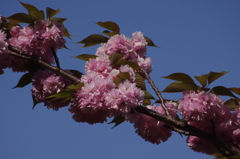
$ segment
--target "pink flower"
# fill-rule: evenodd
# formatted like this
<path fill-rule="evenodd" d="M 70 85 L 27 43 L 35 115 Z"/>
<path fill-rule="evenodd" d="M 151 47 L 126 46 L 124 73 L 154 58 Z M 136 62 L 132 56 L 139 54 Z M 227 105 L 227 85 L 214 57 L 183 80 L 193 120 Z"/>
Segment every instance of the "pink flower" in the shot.
<path fill-rule="evenodd" d="M 54 73 L 47 71 L 42 71 L 40 70 L 36 72 L 35 73 L 32 79 L 33 88 L 32 89 L 32 93 L 36 100 L 40 102 L 44 102 L 44 105 L 48 107 L 46 108 L 52 108 L 53 110 L 57 110 L 62 107 L 67 106 L 69 105 L 69 101 L 64 101 L 64 99 L 53 100 L 50 98 L 46 98 L 49 96 L 58 93 L 72 83 L 67 79 L 61 76 L 55 75 Z"/>
<path fill-rule="evenodd" d="M 4 40 L 6 40 L 6 34 L 0 30 L 0 74 L 2 74 L 5 72 L 1 69 L 4 69 L 10 66 L 11 60 L 11 56 L 8 55 L 8 43 Z"/>
<path fill-rule="evenodd" d="M 140 32 L 136 32 L 132 34 L 132 40 L 134 49 L 140 57 L 144 57 L 146 53 L 146 49 L 147 43 L 143 35 L 144 34 Z"/>
<path fill-rule="evenodd" d="M 199 92 L 189 91 L 185 91 L 183 95 L 184 95 L 184 98 L 179 100 L 179 106 L 178 106 L 180 113 L 186 120 L 191 121 L 207 121 L 214 120 L 214 122 L 218 121 L 220 123 L 228 120 L 230 116 L 230 111 L 228 107 L 223 105 L 223 101 L 217 96 L 216 95 L 211 93 L 207 93 L 203 91 Z"/>
<path fill-rule="evenodd" d="M 172 135 L 171 130 L 164 127 L 165 123 L 157 120 L 149 116 L 142 114 L 142 117 L 136 122 L 135 122 L 134 126 L 136 129 L 136 133 L 142 137 L 144 139 L 154 144 L 159 144 L 159 143 L 167 141 L 168 138 Z M 176 116 L 176 111 L 175 104 L 171 102 L 166 102 L 165 104 L 171 116 L 174 117 Z M 164 110 L 161 106 L 157 106 L 153 105 L 155 106 L 147 106 L 147 108 L 155 111 L 161 114 L 167 115 L 166 114 Z"/>

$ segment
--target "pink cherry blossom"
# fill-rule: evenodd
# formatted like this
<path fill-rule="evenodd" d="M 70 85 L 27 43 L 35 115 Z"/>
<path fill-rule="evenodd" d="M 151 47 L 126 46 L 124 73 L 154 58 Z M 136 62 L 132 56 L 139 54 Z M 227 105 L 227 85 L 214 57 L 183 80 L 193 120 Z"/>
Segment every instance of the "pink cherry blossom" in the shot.
<path fill-rule="evenodd" d="M 0 30 L 0 74 L 2 74 L 5 72 L 1 69 L 4 69 L 10 66 L 11 60 L 11 56 L 8 55 L 8 43 L 4 40 L 6 40 L 6 34 Z"/>
<path fill-rule="evenodd" d="M 72 83 L 67 79 L 61 76 L 60 76 L 48 71 L 44 71 L 38 70 L 40 71 L 35 72 L 33 77 L 32 80 L 33 89 L 32 87 L 32 93 L 36 100 L 40 102 L 44 102 L 44 105 L 48 107 L 46 108 L 52 108 L 53 110 L 57 110 L 62 107 L 67 106 L 69 105 L 69 101 L 64 101 L 64 99 L 53 100 L 50 98 L 48 99 L 47 97 L 54 94 L 58 93 Z"/>

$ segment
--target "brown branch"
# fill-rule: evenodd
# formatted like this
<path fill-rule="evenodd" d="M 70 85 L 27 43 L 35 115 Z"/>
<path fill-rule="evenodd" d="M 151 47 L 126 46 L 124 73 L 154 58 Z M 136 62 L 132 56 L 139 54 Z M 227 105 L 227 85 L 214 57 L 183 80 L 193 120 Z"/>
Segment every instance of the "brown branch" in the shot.
<path fill-rule="evenodd" d="M 236 147 L 228 144 L 219 139 L 214 137 L 214 135 L 208 133 L 192 126 L 182 121 L 177 120 L 173 118 L 170 116 L 166 116 L 158 113 L 145 107 L 141 106 L 138 106 L 134 109 L 140 113 L 150 116 L 154 118 L 159 121 L 165 122 L 165 123 L 170 125 L 176 129 L 179 129 L 190 133 L 191 135 L 196 136 L 200 138 L 202 138 L 211 142 L 218 145 L 220 147 L 228 154 L 231 156 L 240 156 L 240 149 L 239 149 Z"/>
<path fill-rule="evenodd" d="M 64 71 L 63 69 L 55 67 L 44 61 L 33 57 L 22 54 L 22 51 L 20 49 L 9 45 L 9 50 L 11 50 L 7 53 L 9 54 L 13 56 L 14 56 L 24 59 L 31 61 L 36 64 L 39 65 L 44 68 L 53 71 L 51 72 L 56 72 L 54 73 L 59 74 L 65 77 L 75 83 L 77 83 L 81 82 L 80 79 Z"/>
<path fill-rule="evenodd" d="M 162 96 L 160 92 L 157 87 L 156 87 L 154 83 L 151 79 L 147 72 L 143 69 L 141 69 L 141 70 L 144 74 L 146 78 L 148 81 L 148 82 L 151 86 L 160 100 L 161 100 L 162 106 L 164 109 L 167 115 L 170 116 L 170 115 L 167 108 L 165 104 Z"/>

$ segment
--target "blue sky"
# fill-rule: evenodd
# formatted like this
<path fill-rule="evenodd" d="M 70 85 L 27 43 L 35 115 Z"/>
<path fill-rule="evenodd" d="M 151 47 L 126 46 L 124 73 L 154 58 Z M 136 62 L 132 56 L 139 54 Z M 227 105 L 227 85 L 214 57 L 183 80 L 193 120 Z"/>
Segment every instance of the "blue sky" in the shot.
<path fill-rule="evenodd" d="M 80 41 L 87 36 L 94 33 L 100 33 L 104 29 L 93 23 L 101 21 L 113 21 L 119 24 L 122 33 L 130 37 L 133 32 L 140 31 L 146 36 L 151 38 L 160 48 L 149 47 L 147 55 L 153 59 L 153 71 L 150 75 L 161 91 L 172 81 L 161 78 L 172 73 L 179 72 L 187 73 L 193 77 L 213 71 L 228 71 L 230 72 L 209 86 L 222 85 L 229 87 L 240 87 L 239 63 L 240 55 L 240 0 L 234 0 L 171 0 L 167 1 L 161 0 L 140 0 L 136 1 L 130 0 L 104 0 L 100 1 L 94 0 L 85 1 L 79 0 L 64 1 L 50 0 L 21 0 L 25 3 L 31 4 L 44 11 L 46 7 L 62 10 L 57 16 L 67 18 L 65 25 L 73 36 L 71 40 L 67 40 L 67 47 L 72 50 L 62 50 L 58 52 L 62 68 L 69 69 L 76 69 L 84 73 L 84 62 L 71 57 L 81 54 L 94 54 L 98 46 L 87 48 L 78 48 L 82 45 L 73 43 Z M 41 104 L 37 105 L 32 111 L 31 85 L 21 89 L 20 88 L 12 89 L 16 84 L 23 73 L 14 73 L 9 70 L 5 70 L 5 74 L 0 76 L 1 99 L 0 114 L 0 158 L 7 159 L 23 158 L 46 159 L 55 158 L 59 159 L 102 158 L 126 159 L 131 158 L 143 159 L 148 158 L 183 158 L 208 159 L 212 157 L 190 150 L 186 144 L 186 138 L 175 133 L 168 141 L 159 145 L 154 145 L 145 141 L 136 134 L 132 124 L 124 123 L 111 130 L 112 125 L 106 124 L 89 125 L 84 123 L 76 123 L 71 117 L 66 107 L 57 111 L 49 110 Z M 9 16 L 15 13 L 26 11 L 17 0 L 8 0 L 0 5 L 0 15 Z M 162 94 L 165 99 L 181 99 L 181 94 Z M 149 92 L 155 95 L 149 88 Z"/>

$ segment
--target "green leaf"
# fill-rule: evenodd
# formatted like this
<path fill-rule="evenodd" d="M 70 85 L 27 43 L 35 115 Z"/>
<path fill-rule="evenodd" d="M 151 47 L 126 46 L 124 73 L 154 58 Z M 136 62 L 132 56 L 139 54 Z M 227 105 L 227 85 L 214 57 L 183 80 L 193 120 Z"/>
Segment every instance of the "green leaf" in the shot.
<path fill-rule="evenodd" d="M 135 78 L 136 86 L 142 90 L 146 90 L 146 86 L 144 80 L 144 79 L 139 73 L 135 73 Z"/>
<path fill-rule="evenodd" d="M 21 88 L 24 87 L 32 82 L 32 78 L 34 74 L 32 73 L 27 73 L 23 75 L 20 79 L 18 83 L 14 88 L 13 86 L 13 89 L 19 87 Z"/>
<path fill-rule="evenodd" d="M 81 55 L 74 57 L 85 61 L 89 61 L 91 58 L 95 58 L 99 56 L 86 54 L 81 54 Z"/>
<path fill-rule="evenodd" d="M 58 10 L 55 10 L 51 8 L 47 7 L 46 9 L 47 17 L 48 19 L 52 18 L 52 17 L 60 12 L 59 8 Z"/>
<path fill-rule="evenodd" d="M 84 85 L 84 83 L 79 83 L 75 85 L 71 85 L 66 88 L 68 89 L 77 90 L 81 89 Z"/>
<path fill-rule="evenodd" d="M 24 8 L 28 10 L 28 12 L 34 11 L 38 11 L 38 10 L 35 6 L 18 1 L 22 4 L 22 5 Z"/>
<path fill-rule="evenodd" d="M 16 22 L 20 23 L 24 23 L 33 24 L 34 22 L 32 18 L 30 18 L 32 17 L 24 13 L 17 13 L 9 17 L 5 17 L 6 19 Z"/>
<path fill-rule="evenodd" d="M 42 103 L 38 101 L 37 101 L 34 95 L 32 93 L 32 98 L 33 102 L 32 111 L 34 109 L 37 104 Z"/>
<path fill-rule="evenodd" d="M 150 93 L 144 90 L 144 99 L 155 99 Z"/>
<path fill-rule="evenodd" d="M 240 102 L 240 98 L 236 99 L 230 99 L 224 102 L 224 105 L 226 105 L 231 109 L 229 110 L 233 111 L 238 108 L 240 107 L 240 103 L 238 102 Z"/>
<path fill-rule="evenodd" d="M 110 122 L 108 124 L 116 123 L 115 124 L 112 128 L 113 129 L 114 128 L 125 121 L 124 117 L 120 116 L 118 116 L 114 117 L 114 119 Z"/>
<path fill-rule="evenodd" d="M 52 21 L 56 20 L 60 23 L 62 23 L 67 20 L 67 18 L 63 18 L 56 17 L 49 19 Z M 65 29 L 66 29 L 66 28 L 65 27 Z"/>
<path fill-rule="evenodd" d="M 118 77 L 114 79 L 113 82 L 117 85 L 122 82 L 126 80 L 130 80 L 130 74 L 127 72 L 121 72 L 116 76 Z"/>
<path fill-rule="evenodd" d="M 42 10 L 38 11 L 40 10 L 36 11 L 30 11 L 29 13 L 33 18 L 34 16 L 35 20 L 40 19 L 44 19 L 45 17 L 44 12 Z"/>
<path fill-rule="evenodd" d="M 109 58 L 110 62 L 111 60 L 111 65 L 114 66 L 115 65 L 122 60 L 125 56 L 122 54 L 117 53 L 113 53 Z"/>
<path fill-rule="evenodd" d="M 107 42 L 109 38 L 106 37 L 102 35 L 98 34 L 93 34 L 89 36 L 82 40 L 83 41 L 81 41 L 77 43 L 81 43 L 85 45 L 81 47 L 86 47 L 96 45 L 101 43 L 105 43 Z"/>
<path fill-rule="evenodd" d="M 52 98 L 52 100 L 65 99 L 64 101 L 70 100 L 72 98 L 72 94 L 74 91 L 70 89 L 64 89 L 58 93 L 55 94 L 47 97 L 46 98 L 50 99 L 48 98 Z"/>
<path fill-rule="evenodd" d="M 71 39 L 71 36 L 73 35 L 69 34 L 69 33 L 67 29 L 68 28 L 64 28 L 63 32 L 64 36 L 65 36 L 70 39 Z"/>
<path fill-rule="evenodd" d="M 115 35 L 120 33 L 116 32 L 111 32 L 107 30 L 103 31 L 102 33 L 110 37 L 114 36 Z"/>
<path fill-rule="evenodd" d="M 109 21 L 105 21 L 107 22 L 101 22 L 95 23 L 107 29 L 117 33 L 120 33 L 120 29 L 118 25 L 116 23 Z"/>
<path fill-rule="evenodd" d="M 74 76 L 80 78 L 82 77 L 83 73 L 80 72 L 76 70 L 70 70 L 70 71 L 73 75 Z"/>
<path fill-rule="evenodd" d="M 194 76 L 200 84 L 204 87 L 206 87 L 207 84 L 208 74 L 204 74 L 200 76 Z"/>
<path fill-rule="evenodd" d="M 193 79 L 188 75 L 183 73 L 174 73 L 167 76 L 161 78 L 164 78 L 174 80 L 184 82 L 193 82 L 194 83 Z"/>
<path fill-rule="evenodd" d="M 143 104 L 143 105 L 148 106 L 146 105 L 151 105 L 151 103 L 150 99 L 144 99 Z"/>
<path fill-rule="evenodd" d="M 227 73 L 229 72 L 224 71 L 217 73 L 219 72 L 212 72 L 212 71 L 208 73 L 208 82 L 209 84 L 213 82 L 214 81 Z"/>
<path fill-rule="evenodd" d="M 160 46 L 155 45 L 151 39 L 145 36 L 144 37 L 145 39 L 148 44 L 146 45 L 151 46 L 158 47 Z"/>
<path fill-rule="evenodd" d="M 136 70 L 140 70 L 142 69 L 138 66 L 139 65 L 134 62 L 125 60 L 122 60 L 116 63 L 119 65 L 129 65 L 132 69 Z"/>
<path fill-rule="evenodd" d="M 223 86 L 217 86 L 213 88 L 212 87 L 211 92 L 214 92 L 216 95 L 229 96 L 236 98 L 237 98 L 229 89 Z"/>
<path fill-rule="evenodd" d="M 228 89 L 235 93 L 239 95 L 240 95 L 240 88 L 233 87 Z"/>
<path fill-rule="evenodd" d="M 196 90 L 198 89 L 197 85 L 193 82 L 175 82 L 173 83 L 172 83 L 165 88 L 162 92 L 167 93 L 182 92 L 186 90 Z"/>

